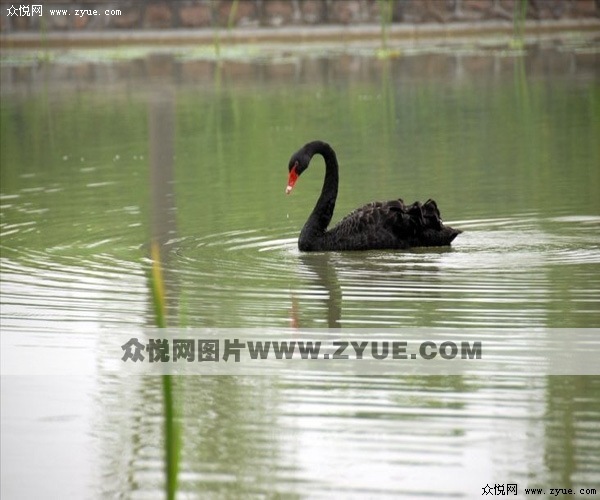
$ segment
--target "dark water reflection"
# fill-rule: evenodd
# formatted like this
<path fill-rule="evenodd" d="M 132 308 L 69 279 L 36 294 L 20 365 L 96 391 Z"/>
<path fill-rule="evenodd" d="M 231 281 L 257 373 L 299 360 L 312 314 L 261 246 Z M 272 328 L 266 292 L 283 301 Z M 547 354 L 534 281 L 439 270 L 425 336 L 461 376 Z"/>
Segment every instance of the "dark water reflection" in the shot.
<path fill-rule="evenodd" d="M 40 64 L 3 63 L 0 213 L 2 330 L 36 336 L 39 350 L 59 345 L 80 349 L 78 340 L 91 336 L 102 345 L 101 331 L 120 328 L 134 332 L 153 322 L 147 281 L 149 240 L 161 243 L 169 305 L 168 324 L 195 327 L 532 327 L 588 328 L 600 326 L 600 151 L 596 145 L 600 129 L 598 51 L 592 42 L 549 42 L 528 48 L 525 56 L 497 48 L 412 53 L 386 62 L 357 53 L 238 62 L 160 55 L 122 61 L 97 61 L 90 55 Z M 184 497 L 288 496 L 293 497 L 479 497 L 484 484 L 515 483 L 522 487 L 594 487 L 600 484 L 600 383 L 597 377 L 529 377 L 498 372 L 491 377 L 430 377 L 288 376 L 276 378 L 186 377 L 176 380 L 175 396 L 182 436 L 179 489 Z M 164 490 L 163 402 L 159 379 L 98 371 L 95 377 L 2 377 L 2 496 L 156 497 Z M 434 197 L 448 222 L 465 230 L 451 249 L 303 255 L 296 250 L 296 238 L 323 181 L 319 160 L 300 181 L 292 197 L 284 197 L 287 159 L 301 144 L 318 136 L 333 143 L 341 162 L 341 186 L 335 220 L 363 202 L 402 196 L 407 202 Z M 82 357 L 95 364 L 94 352 L 84 351 Z M 39 482 L 25 481 L 35 469 Z"/>

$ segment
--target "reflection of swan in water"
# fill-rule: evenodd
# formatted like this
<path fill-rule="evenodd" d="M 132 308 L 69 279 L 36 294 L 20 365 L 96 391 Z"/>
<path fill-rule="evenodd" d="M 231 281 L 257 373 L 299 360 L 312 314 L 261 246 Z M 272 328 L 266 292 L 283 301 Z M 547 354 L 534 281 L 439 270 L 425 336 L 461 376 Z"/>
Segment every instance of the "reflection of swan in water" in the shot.
<path fill-rule="evenodd" d="M 401 255 L 379 252 L 367 255 L 363 253 L 334 254 L 326 253 L 300 253 L 300 276 L 304 282 L 302 294 L 292 295 L 292 327 L 318 327 L 315 321 L 326 319 L 328 328 L 342 328 L 344 323 L 355 323 L 357 327 L 361 325 L 399 326 L 437 324 L 440 320 L 440 314 L 434 298 L 443 298 L 447 293 L 443 277 L 440 273 L 440 261 L 445 254 L 453 252 L 451 248 L 440 248 L 435 250 L 406 252 Z M 324 302 L 327 309 L 325 318 L 317 311 L 322 309 L 315 304 Z M 346 301 L 345 319 L 342 323 L 343 297 Z M 328 293 L 323 300 L 322 290 Z M 311 316 L 307 317 L 307 312 L 312 312 Z"/>
<path fill-rule="evenodd" d="M 310 288 L 321 289 L 325 289 L 328 295 L 325 301 L 327 309 L 327 324 L 328 328 L 340 328 L 342 295 L 341 287 L 340 287 L 335 269 L 331 262 L 331 254 L 325 253 L 316 253 L 312 254 L 300 254 L 299 257 L 302 265 L 309 273 L 302 273 L 312 281 L 315 285 Z M 307 325 L 300 325 L 298 301 L 296 297 L 292 296 L 292 322 L 294 327 L 309 326 Z"/>

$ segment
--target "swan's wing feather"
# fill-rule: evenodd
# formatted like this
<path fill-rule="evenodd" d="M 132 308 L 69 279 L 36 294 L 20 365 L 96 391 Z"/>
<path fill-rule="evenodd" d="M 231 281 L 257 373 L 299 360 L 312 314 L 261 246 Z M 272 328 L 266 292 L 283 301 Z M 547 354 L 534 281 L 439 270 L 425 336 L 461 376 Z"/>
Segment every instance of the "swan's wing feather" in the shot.
<path fill-rule="evenodd" d="M 327 233 L 336 246 L 349 249 L 378 248 L 405 248 L 414 245 L 418 242 L 428 241 L 445 229 L 442 223 L 437 205 L 434 200 L 429 200 L 423 204 L 418 202 L 406 206 L 401 198 L 385 202 L 373 202 L 356 209 L 345 217 Z"/>
<path fill-rule="evenodd" d="M 366 248 L 390 248 L 401 247 L 405 245 L 399 242 L 399 238 L 412 234 L 410 217 L 406 212 L 403 200 L 393 200 L 388 202 L 373 202 L 356 209 L 345 217 L 328 232 L 329 237 L 339 245 L 349 248 L 359 249 Z"/>

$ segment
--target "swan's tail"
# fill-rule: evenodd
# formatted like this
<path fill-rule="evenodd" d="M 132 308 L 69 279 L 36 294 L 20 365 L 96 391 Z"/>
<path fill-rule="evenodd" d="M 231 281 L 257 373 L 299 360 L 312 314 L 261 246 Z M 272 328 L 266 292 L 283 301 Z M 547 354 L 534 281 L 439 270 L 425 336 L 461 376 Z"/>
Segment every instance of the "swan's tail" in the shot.
<path fill-rule="evenodd" d="M 462 231 L 443 224 L 437 204 L 434 200 L 430 199 L 424 203 L 416 202 L 406 207 L 406 211 L 409 215 L 414 228 L 415 236 L 418 242 L 415 246 L 448 246 Z"/>

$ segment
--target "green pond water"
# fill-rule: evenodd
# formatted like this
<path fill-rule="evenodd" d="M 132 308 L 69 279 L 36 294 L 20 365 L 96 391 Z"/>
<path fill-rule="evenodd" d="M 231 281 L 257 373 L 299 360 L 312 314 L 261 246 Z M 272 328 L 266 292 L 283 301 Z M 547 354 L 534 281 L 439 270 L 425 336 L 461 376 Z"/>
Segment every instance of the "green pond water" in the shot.
<path fill-rule="evenodd" d="M 600 75 L 597 45 L 548 44 L 527 46 L 523 53 L 497 49 L 412 53 L 388 61 L 351 51 L 312 56 L 308 53 L 245 61 L 177 57 L 167 53 L 95 61 L 88 51 L 41 61 L 8 57 L 2 65 L 0 198 L 2 335 L 26 339 L 20 350 L 52 357 L 53 347 L 78 350 L 83 363 L 98 364 L 99 351 L 81 345 L 82 338 L 100 343 L 105 332 L 119 330 L 134 334 L 155 322 L 148 277 L 151 238 L 161 243 L 169 325 L 197 328 L 560 328 L 600 328 Z M 181 377 L 173 380 L 173 395 L 180 435 L 178 490 L 181 498 L 479 498 L 485 484 L 517 484 L 521 495 L 525 487 L 600 489 L 600 376 L 544 376 L 499 372 L 481 376 L 410 376 L 312 375 L 253 377 Z M 2 375 L 2 498 L 156 498 L 165 491 L 164 401 L 160 378 L 98 371 L 80 376 Z M 449 249 L 300 255 L 295 240 L 318 195 L 323 178 L 323 161 L 316 157 L 290 197 L 284 194 L 289 156 L 312 139 L 327 140 L 336 151 L 340 165 L 340 188 L 334 221 L 364 203 L 401 197 L 407 202 L 435 198 L 446 223 L 464 230 Z"/>

